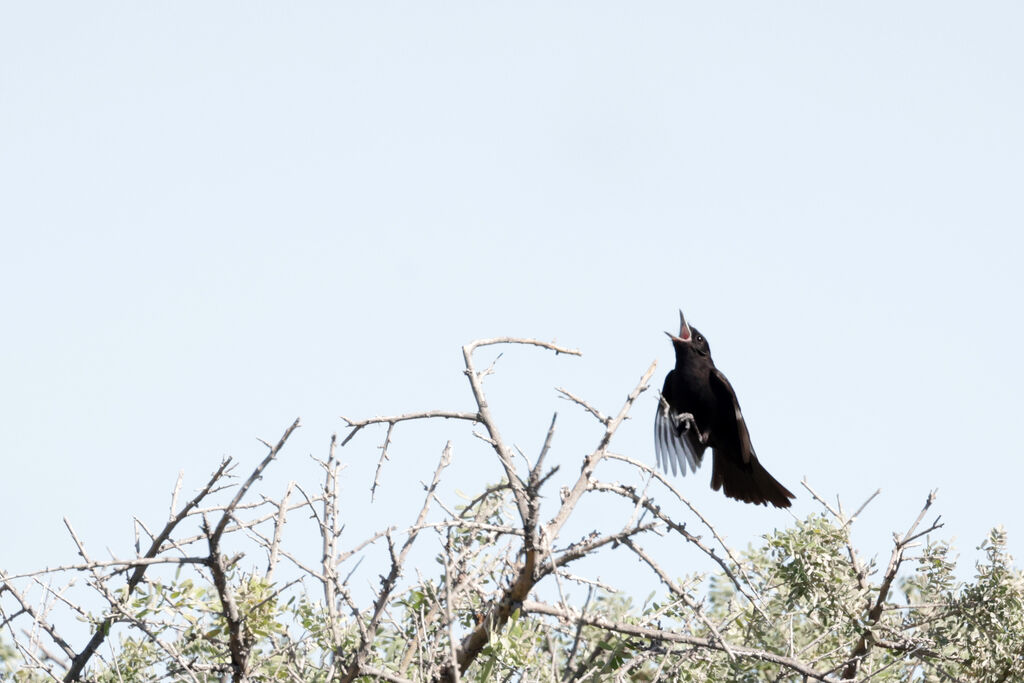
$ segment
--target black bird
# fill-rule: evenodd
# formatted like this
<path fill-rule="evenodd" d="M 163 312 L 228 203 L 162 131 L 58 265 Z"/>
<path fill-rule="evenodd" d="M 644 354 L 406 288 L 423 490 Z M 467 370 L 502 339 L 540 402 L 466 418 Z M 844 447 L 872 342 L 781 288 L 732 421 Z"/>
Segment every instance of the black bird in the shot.
<path fill-rule="evenodd" d="M 655 444 L 659 466 L 676 474 L 677 468 L 685 475 L 687 465 L 695 472 L 707 448 L 713 448 L 712 490 L 724 489 L 725 496 L 745 502 L 787 508 L 795 496 L 767 472 L 756 457 L 735 392 L 726 377 L 714 365 L 707 340 L 697 329 L 689 325 L 680 310 L 680 331 L 678 336 L 667 333 L 672 341 L 676 357 L 676 367 L 666 375 L 655 423 Z"/>

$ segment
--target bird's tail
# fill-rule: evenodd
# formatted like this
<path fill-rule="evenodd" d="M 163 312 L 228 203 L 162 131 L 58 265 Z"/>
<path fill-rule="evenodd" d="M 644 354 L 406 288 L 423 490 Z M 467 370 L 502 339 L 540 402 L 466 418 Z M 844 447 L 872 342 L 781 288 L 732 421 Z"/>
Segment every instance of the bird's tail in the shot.
<path fill-rule="evenodd" d="M 712 485 L 713 490 L 724 489 L 725 496 L 749 503 L 765 505 L 771 504 L 779 508 L 788 508 L 795 496 L 771 475 L 759 462 L 756 457 L 752 455 L 749 462 L 743 463 L 720 455 L 716 449 L 713 460 Z"/>

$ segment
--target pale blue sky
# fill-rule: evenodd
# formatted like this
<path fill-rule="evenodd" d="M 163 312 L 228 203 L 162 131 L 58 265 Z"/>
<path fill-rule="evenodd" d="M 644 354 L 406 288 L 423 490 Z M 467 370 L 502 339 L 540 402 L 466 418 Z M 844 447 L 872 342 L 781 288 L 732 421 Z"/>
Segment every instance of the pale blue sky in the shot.
<path fill-rule="evenodd" d="M 60 520 L 66 514 L 93 547 L 129 550 L 132 514 L 158 523 L 180 468 L 194 488 L 226 453 L 251 466 L 263 453 L 255 438 L 275 439 L 296 415 L 305 421 L 288 455 L 264 479 L 268 494 L 315 473 L 307 454 L 322 453 L 342 414 L 357 416 L 470 405 L 458 347 L 477 336 L 516 335 L 552 339 L 583 350 L 582 360 L 522 348 L 506 353 L 490 382 L 506 435 L 535 454 L 554 409 L 564 424 L 551 457 L 567 479 L 598 435 L 586 416 L 554 395 L 560 384 L 611 412 L 655 358 L 657 386 L 673 362 L 668 339 L 680 306 L 711 342 L 715 358 L 738 392 L 760 458 L 798 496 L 797 515 L 817 510 L 798 481 L 854 506 L 879 486 L 884 491 L 862 520 L 859 541 L 874 552 L 888 553 L 891 531 L 909 524 L 930 488 L 941 489 L 937 508 L 967 559 L 992 525 L 1006 524 L 1016 556 L 1024 555 L 1024 525 L 1020 523 L 1022 381 L 1021 322 L 1024 155 L 1024 10 L 1019 3 L 605 3 L 32 3 L 5 3 L 0 15 L 0 282 L 4 333 L 0 339 L 0 495 L 5 516 L 0 565 L 16 570 L 74 559 Z M 496 464 L 461 425 L 401 430 L 381 500 L 371 508 L 367 494 L 380 433 L 363 433 L 344 453 L 352 523 L 406 519 L 399 493 L 430 472 L 447 435 L 457 443 L 450 484 L 464 489 L 499 478 Z M 708 489 L 709 471 L 680 484 L 738 547 L 791 519 L 787 513 L 737 504 Z M 619 433 L 618 451 L 653 462 L 653 391 Z M 595 507 L 593 526 L 623 522 Z"/>

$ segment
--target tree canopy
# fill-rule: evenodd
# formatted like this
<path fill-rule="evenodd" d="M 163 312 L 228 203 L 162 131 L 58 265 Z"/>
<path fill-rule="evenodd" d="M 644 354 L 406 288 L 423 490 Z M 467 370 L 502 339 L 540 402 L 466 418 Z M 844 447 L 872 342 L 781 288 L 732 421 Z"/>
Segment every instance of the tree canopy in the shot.
<path fill-rule="evenodd" d="M 131 557 L 98 559 L 66 522 L 80 557 L 66 565 L 17 575 L 0 570 L 0 671 L 5 679 L 20 681 L 355 681 L 627 680 L 730 681 L 1014 681 L 1024 677 L 1024 578 L 1006 552 L 1006 532 L 997 526 L 981 544 L 984 555 L 969 581 L 957 580 L 951 546 L 939 536 L 934 493 L 924 495 L 919 513 L 902 523 L 885 566 L 864 560 L 849 534 L 867 502 L 851 514 L 803 484 L 821 510 L 735 551 L 673 483 L 644 460 L 612 451 L 614 436 L 653 376 L 653 363 L 615 409 L 607 413 L 566 390 L 561 395 L 596 419 L 595 447 L 579 461 L 547 465 L 557 421 L 552 419 L 542 451 L 529 460 L 509 445 L 488 402 L 483 383 L 494 367 L 477 368 L 474 352 L 490 345 L 529 345 L 568 355 L 577 351 L 528 338 L 476 340 L 462 349 L 475 411 L 432 410 L 365 419 L 347 418 L 348 434 L 329 439 L 319 482 L 291 482 L 280 497 L 256 496 L 254 485 L 288 445 L 297 419 L 243 478 L 233 460 L 224 459 L 193 496 L 184 495 L 182 478 L 173 489 L 170 516 L 160 525 L 143 524 Z M 356 543 L 341 545 L 346 511 L 339 488 L 342 447 L 358 433 L 379 424 L 383 432 L 376 490 L 394 430 L 411 420 L 455 420 L 476 428 L 505 473 L 501 482 L 458 481 L 471 495 L 457 505 L 442 499 L 437 486 L 451 471 L 452 443 L 441 448 L 431 482 L 403 493 L 421 499 L 415 518 L 390 524 Z M 582 559 L 629 551 L 662 588 L 646 598 L 575 571 Z M 610 498 L 625 504 L 622 524 L 569 538 L 565 530 L 584 499 Z M 678 539 L 678 552 L 706 558 L 713 571 L 678 575 L 649 541 L 666 535 Z M 353 589 L 349 577 L 373 550 L 380 559 L 379 581 L 368 597 Z M 613 460 L 636 471 L 647 484 L 643 489 L 601 476 L 601 463 Z M 285 538 L 300 523 L 313 525 L 317 547 L 293 548 Z M 70 618 L 86 622 L 90 637 L 79 643 L 65 632 Z M 412 562 L 414 546 L 433 547 L 433 563 Z M 541 514 L 544 493 L 559 500 L 552 514 Z"/>

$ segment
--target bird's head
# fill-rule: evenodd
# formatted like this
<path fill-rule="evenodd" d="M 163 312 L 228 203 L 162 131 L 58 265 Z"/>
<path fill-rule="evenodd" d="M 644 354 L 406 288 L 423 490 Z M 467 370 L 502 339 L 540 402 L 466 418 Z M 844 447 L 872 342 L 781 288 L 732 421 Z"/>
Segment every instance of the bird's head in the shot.
<path fill-rule="evenodd" d="M 710 358 L 710 350 L 709 345 L 706 339 L 696 328 L 689 325 L 686 320 L 680 309 L 680 330 L 678 335 L 674 335 L 666 331 L 672 342 L 678 358 L 682 354 L 696 353 L 702 356 Z"/>

